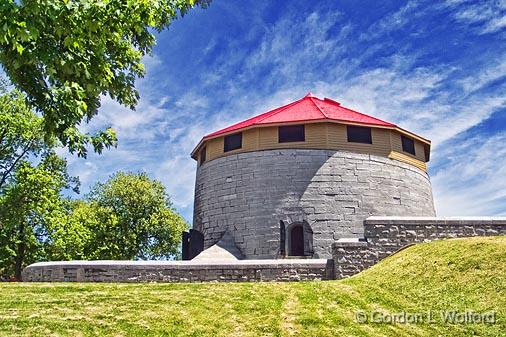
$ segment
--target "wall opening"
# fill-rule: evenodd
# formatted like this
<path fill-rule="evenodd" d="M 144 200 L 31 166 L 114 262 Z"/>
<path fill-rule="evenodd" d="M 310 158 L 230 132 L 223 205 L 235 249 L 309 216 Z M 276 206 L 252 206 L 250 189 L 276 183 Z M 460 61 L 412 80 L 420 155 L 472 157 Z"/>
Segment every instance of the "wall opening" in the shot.
<path fill-rule="evenodd" d="M 284 231 L 284 243 L 283 243 L 285 247 L 284 252 L 288 253 L 288 256 L 304 256 L 313 257 L 313 232 L 307 221 L 302 222 L 298 222 L 288 225 Z"/>
<path fill-rule="evenodd" d="M 279 254 L 281 257 L 285 257 L 286 255 L 286 232 L 285 225 L 283 221 L 280 221 L 280 249 Z"/>
<path fill-rule="evenodd" d="M 199 230 L 190 229 L 189 232 L 182 232 L 182 260 L 190 260 L 199 254 L 204 250 L 204 236 Z"/>
<path fill-rule="evenodd" d="M 290 232 L 290 255 L 293 256 L 304 256 L 304 234 L 302 225 L 295 225 L 297 226 L 293 226 Z"/>

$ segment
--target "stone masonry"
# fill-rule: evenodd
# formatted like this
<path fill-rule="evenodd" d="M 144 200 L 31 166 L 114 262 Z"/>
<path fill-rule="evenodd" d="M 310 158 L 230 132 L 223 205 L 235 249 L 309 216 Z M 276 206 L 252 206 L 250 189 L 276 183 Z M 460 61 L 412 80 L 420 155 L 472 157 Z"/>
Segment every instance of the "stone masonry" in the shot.
<path fill-rule="evenodd" d="M 365 230 L 363 238 L 340 239 L 332 245 L 333 259 L 315 259 L 239 260 L 234 259 L 222 260 L 160 261 L 71 261 L 35 263 L 25 268 L 22 275 L 23 281 L 40 282 L 230 282 L 257 281 L 301 281 L 339 279 L 351 276 L 377 263 L 386 257 L 413 244 L 432 240 L 462 237 L 506 235 L 506 218 L 441 218 L 419 217 L 371 217 L 364 221 Z"/>
<path fill-rule="evenodd" d="M 363 239 L 341 239 L 333 244 L 333 254 L 335 277 L 338 279 L 350 276 L 370 267 L 390 255 L 412 244 L 441 239 L 480 236 L 506 235 L 506 218 L 470 217 L 450 218 L 418 217 L 370 217 L 364 221 L 365 230 Z"/>
<path fill-rule="evenodd" d="M 43 262 L 33 264 L 23 269 L 22 280 L 29 282 L 234 282 L 257 281 L 290 281 L 327 280 L 333 278 L 333 263 L 329 260 L 310 259 L 312 260 L 268 260 L 212 261 L 201 262 L 187 261 L 77 261 Z"/>
<path fill-rule="evenodd" d="M 194 229 L 201 231 L 205 236 L 204 248 L 208 248 L 217 242 L 227 230 L 233 235 L 237 246 L 246 259 L 268 259 L 278 257 L 280 244 L 279 223 L 283 220 L 288 226 L 292 223 L 306 221 L 313 231 L 313 258 L 331 258 L 331 244 L 336 240 L 347 237 L 362 237 L 364 233 L 363 220 L 371 215 L 394 216 L 435 216 L 431 187 L 428 175 L 414 166 L 379 156 L 331 150 L 284 149 L 260 151 L 230 155 L 204 163 L 198 168 L 195 188 Z"/>

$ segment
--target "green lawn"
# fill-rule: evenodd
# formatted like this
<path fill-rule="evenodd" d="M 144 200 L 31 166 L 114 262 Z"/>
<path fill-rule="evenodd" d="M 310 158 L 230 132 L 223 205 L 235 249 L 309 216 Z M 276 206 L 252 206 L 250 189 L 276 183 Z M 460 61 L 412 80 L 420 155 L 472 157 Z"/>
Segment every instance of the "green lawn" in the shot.
<path fill-rule="evenodd" d="M 436 336 L 506 336 L 506 237 L 448 240 L 416 245 L 397 254 L 355 277 L 341 281 L 291 283 L 189 284 L 74 284 L 67 283 L 45 284 L 0 284 L 0 336 L 93 336 L 97 335 L 124 336 Z M 435 316 L 435 323 L 400 324 L 358 323 L 355 316 L 356 311 L 395 313 L 406 311 L 412 313 L 425 313 L 431 309 Z M 457 324 L 443 323 L 439 315 L 441 310 L 463 311 L 467 309 L 479 312 L 496 311 L 496 324 Z"/>

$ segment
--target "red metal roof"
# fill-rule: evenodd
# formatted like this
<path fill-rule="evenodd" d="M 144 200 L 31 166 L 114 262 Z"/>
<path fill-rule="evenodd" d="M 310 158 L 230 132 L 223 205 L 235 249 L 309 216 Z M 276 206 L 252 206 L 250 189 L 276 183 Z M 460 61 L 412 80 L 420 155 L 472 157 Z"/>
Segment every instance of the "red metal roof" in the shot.
<path fill-rule="evenodd" d="M 300 99 L 291 103 L 259 115 L 217 131 L 207 135 L 202 139 L 204 140 L 225 134 L 256 126 L 262 126 L 270 124 L 275 124 L 316 121 L 323 121 L 328 120 L 388 127 L 396 127 L 396 125 L 381 120 L 344 107 L 337 102 L 327 98 L 321 100 L 310 93 Z"/>

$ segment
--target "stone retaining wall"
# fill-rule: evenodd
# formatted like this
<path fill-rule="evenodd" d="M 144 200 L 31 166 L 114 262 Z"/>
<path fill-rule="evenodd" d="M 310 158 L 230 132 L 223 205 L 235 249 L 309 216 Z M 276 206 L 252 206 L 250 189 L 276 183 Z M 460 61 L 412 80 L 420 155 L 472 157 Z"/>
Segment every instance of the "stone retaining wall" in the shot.
<path fill-rule="evenodd" d="M 449 218 L 421 217 L 370 217 L 364 221 L 364 239 L 344 239 L 336 241 L 333 245 L 333 255 L 335 274 L 336 279 L 348 277 L 370 267 L 390 255 L 412 244 L 439 239 L 480 236 L 506 235 L 506 218 L 475 217 Z"/>
<path fill-rule="evenodd" d="M 36 282 L 212 282 L 275 281 L 292 281 L 325 280 L 333 278 L 333 265 L 331 260 L 319 259 L 305 259 L 295 260 L 253 260 L 201 262 L 185 261 L 79 261 L 57 262 L 42 262 L 33 264 L 25 268 L 22 275 L 23 281 Z"/>

